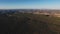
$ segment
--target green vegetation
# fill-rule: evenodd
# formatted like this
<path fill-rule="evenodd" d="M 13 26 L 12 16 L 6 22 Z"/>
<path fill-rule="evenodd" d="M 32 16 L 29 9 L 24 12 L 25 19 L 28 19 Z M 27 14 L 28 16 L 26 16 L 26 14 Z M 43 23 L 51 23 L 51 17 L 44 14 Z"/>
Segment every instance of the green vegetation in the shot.
<path fill-rule="evenodd" d="M 60 31 L 60 18 L 57 18 L 57 17 L 49 17 L 49 16 L 45 16 L 45 15 L 36 15 L 36 14 L 29 14 L 29 13 L 24 13 L 23 15 L 21 12 L 20 14 L 9 14 L 9 15 L 6 15 L 4 14 L 4 15 L 0 15 L 0 31 L 1 31 L 1 33 L 3 33 L 4 34 L 5 33 L 5 34 L 59 34 Z M 9 16 L 9 15 L 12 15 L 12 16 Z M 4 15 L 5 15 L 5 16 Z"/>

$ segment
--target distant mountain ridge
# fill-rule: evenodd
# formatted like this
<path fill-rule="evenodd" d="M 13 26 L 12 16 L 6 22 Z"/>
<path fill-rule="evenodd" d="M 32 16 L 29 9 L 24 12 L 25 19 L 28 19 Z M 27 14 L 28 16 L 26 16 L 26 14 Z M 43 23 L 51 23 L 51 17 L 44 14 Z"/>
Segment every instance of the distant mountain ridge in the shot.
<path fill-rule="evenodd" d="M 32 12 L 30 13 L 35 12 L 53 12 L 60 13 L 60 10 L 55 9 L 57 10 L 53 9 L 55 10 L 51 9 L 0 9 L 0 12 L 4 13 L 5 12 L 26 12 L 24 13 L 28 12 Z"/>

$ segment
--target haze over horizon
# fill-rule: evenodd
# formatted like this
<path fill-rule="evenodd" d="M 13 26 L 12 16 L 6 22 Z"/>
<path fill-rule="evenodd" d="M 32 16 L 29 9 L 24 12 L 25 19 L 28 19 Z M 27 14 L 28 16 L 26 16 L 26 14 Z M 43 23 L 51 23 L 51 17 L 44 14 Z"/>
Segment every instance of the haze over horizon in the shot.
<path fill-rule="evenodd" d="M 0 0 L 0 9 L 60 9 L 60 0 Z"/>

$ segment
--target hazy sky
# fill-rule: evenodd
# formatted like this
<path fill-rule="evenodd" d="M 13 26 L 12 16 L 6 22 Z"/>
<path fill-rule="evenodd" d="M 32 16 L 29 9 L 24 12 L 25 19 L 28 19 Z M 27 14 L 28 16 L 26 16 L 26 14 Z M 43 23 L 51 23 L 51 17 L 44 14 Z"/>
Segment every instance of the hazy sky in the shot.
<path fill-rule="evenodd" d="M 0 0 L 0 9 L 26 9 L 24 8 L 29 9 L 60 9 L 60 0 Z"/>

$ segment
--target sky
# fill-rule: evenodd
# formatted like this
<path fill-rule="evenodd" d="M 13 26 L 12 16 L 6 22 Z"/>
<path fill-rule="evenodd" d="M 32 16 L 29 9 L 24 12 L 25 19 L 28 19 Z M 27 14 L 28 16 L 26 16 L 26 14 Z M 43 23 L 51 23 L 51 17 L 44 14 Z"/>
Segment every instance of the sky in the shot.
<path fill-rule="evenodd" d="M 60 0 L 0 0 L 0 9 L 60 9 Z"/>

